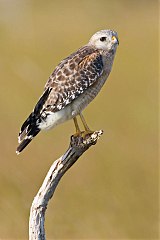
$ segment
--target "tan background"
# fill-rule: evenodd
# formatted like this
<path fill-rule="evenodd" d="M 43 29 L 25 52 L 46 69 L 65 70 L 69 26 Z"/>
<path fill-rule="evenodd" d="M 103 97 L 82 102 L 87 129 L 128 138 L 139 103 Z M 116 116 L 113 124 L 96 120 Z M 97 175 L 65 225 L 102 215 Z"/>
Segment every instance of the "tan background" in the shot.
<path fill-rule="evenodd" d="M 38 135 L 32 143 L 20 156 L 16 156 L 15 151 L 17 144 L 17 134 L 22 123 L 33 108 L 43 90 L 44 85 L 48 77 L 54 68 L 62 59 L 81 46 L 87 43 L 92 34 L 101 29 L 114 29 L 118 32 L 120 42 L 112 72 L 107 83 L 97 98 L 85 111 L 85 116 L 91 128 L 96 130 L 103 129 L 105 133 L 96 146 L 88 151 L 62 179 L 55 194 L 48 207 L 46 218 L 46 233 L 48 238 L 55 239 L 158 239 L 158 115 L 158 24 L 158 1 L 93 0 L 65 1 L 0 0 L 0 100 L 1 118 L 0 131 L 1 135 L 0 154 L 0 239 L 28 239 L 28 220 L 31 203 L 39 187 L 53 160 L 59 157 L 68 146 L 70 135 L 74 133 L 74 127 L 71 121 L 49 132 Z"/>

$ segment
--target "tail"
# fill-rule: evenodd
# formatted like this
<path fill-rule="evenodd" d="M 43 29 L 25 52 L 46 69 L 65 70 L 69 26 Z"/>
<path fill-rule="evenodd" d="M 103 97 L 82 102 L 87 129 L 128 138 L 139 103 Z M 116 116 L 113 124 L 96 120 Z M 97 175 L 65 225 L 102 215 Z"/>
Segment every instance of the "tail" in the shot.
<path fill-rule="evenodd" d="M 20 146 L 18 146 L 16 151 L 17 155 L 20 154 L 20 153 L 32 140 L 40 131 L 40 130 L 37 125 L 36 123 L 36 119 L 34 115 L 34 112 L 32 112 L 25 122 L 23 124 L 20 131 L 18 139 L 19 145 Z"/>
<path fill-rule="evenodd" d="M 32 140 L 40 131 L 39 127 L 38 127 L 41 120 L 41 112 L 48 97 L 52 89 L 51 88 L 47 88 L 44 93 L 39 100 L 35 107 L 33 111 L 29 116 L 27 119 L 23 124 L 20 131 L 18 139 L 19 145 L 17 148 L 16 153 L 19 154 Z"/>

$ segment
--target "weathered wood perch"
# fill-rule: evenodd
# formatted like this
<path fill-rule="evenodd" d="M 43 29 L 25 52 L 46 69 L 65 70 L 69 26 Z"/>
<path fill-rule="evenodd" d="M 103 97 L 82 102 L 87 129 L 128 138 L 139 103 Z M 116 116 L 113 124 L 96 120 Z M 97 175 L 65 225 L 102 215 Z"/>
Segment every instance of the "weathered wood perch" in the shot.
<path fill-rule="evenodd" d="M 50 169 L 47 174 L 42 185 L 34 199 L 30 210 L 29 229 L 29 239 L 32 240 L 45 240 L 45 230 L 44 226 L 45 216 L 45 212 L 47 208 L 48 203 L 52 196 L 61 178 L 64 174 L 78 159 L 89 147 L 95 144 L 99 138 L 103 133 L 102 129 L 101 131 L 96 131 L 87 135 L 83 138 L 82 136 L 74 136 L 74 134 L 71 138 L 70 145 L 67 151 L 60 158 L 55 161 L 54 162 L 50 168 Z"/>

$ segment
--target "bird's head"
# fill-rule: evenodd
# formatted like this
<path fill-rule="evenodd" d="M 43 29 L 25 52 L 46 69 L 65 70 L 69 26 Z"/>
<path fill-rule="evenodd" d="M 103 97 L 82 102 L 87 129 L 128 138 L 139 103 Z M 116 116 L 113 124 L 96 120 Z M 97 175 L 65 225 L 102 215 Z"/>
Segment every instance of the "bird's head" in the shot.
<path fill-rule="evenodd" d="M 119 45 L 118 36 L 117 32 L 116 32 L 112 30 L 102 30 L 97 32 L 91 37 L 91 38 L 89 42 L 89 46 L 90 45 L 96 48 L 97 49 L 103 50 L 107 51 L 116 50 L 118 43 Z"/>

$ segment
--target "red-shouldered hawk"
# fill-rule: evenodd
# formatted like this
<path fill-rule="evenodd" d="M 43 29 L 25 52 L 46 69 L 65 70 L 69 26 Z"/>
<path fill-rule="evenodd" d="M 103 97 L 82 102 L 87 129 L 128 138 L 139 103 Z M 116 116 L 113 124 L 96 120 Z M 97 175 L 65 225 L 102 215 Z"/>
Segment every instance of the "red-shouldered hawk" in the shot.
<path fill-rule="evenodd" d="M 75 124 L 77 135 L 80 131 L 77 121 L 76 116 L 80 115 L 85 131 L 90 133 L 90 130 L 85 121 L 82 112 L 87 105 L 96 97 L 106 80 L 111 70 L 117 47 L 119 43 L 117 32 L 110 30 L 102 30 L 95 33 L 91 38 L 88 44 L 82 47 L 74 53 L 60 62 L 60 63 L 55 69 L 49 78 L 45 86 L 44 91 L 33 111 L 22 125 L 18 138 L 19 144 L 16 153 L 19 154 L 41 130 L 46 130 L 54 127 L 68 120 L 73 119 Z"/>

